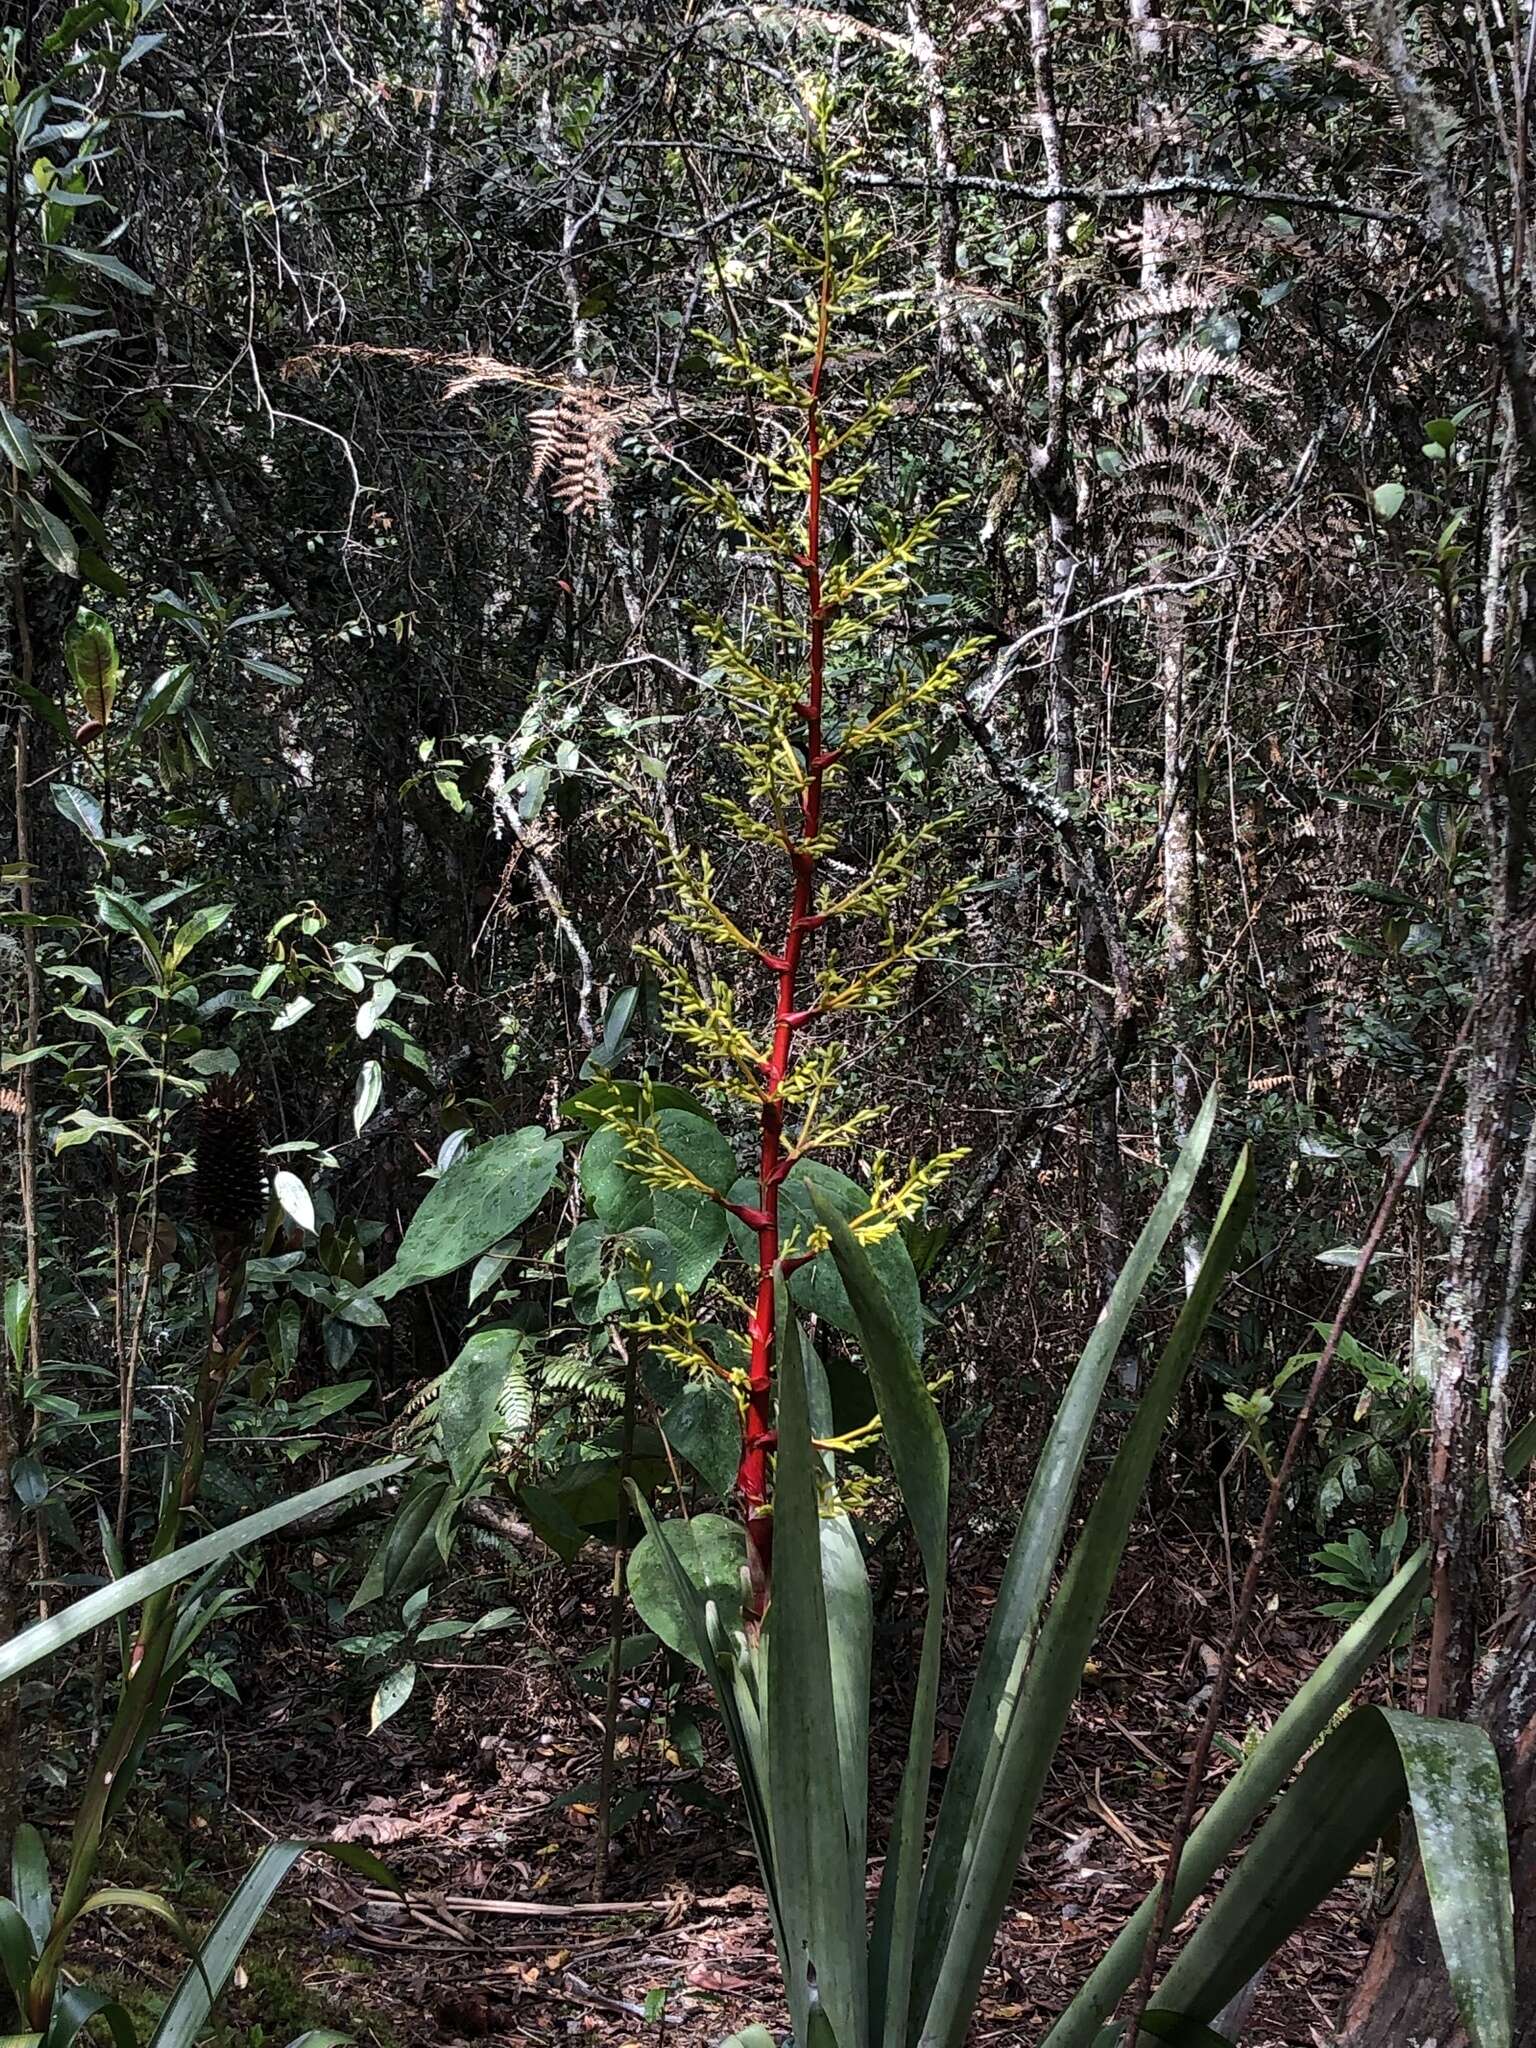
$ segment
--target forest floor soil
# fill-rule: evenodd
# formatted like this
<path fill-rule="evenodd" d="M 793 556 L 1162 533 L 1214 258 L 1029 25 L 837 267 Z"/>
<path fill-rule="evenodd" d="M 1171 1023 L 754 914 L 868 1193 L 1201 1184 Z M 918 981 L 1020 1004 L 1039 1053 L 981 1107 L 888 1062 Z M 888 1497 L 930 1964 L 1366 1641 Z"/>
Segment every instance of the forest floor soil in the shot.
<path fill-rule="evenodd" d="M 731 1775 L 708 1736 L 702 1769 L 679 1761 L 651 1686 L 660 1660 L 626 1677 L 625 1714 L 638 1731 L 620 1755 L 619 1791 L 629 1815 L 613 1846 L 605 1901 L 591 1899 L 601 1694 L 582 1679 L 582 1657 L 602 1642 L 606 1587 L 602 1568 L 549 1575 L 547 1598 L 531 1602 L 526 1634 L 486 1638 L 495 1661 L 472 1664 L 445 1642 L 441 1660 L 424 1666 L 410 1707 L 370 1737 L 365 1702 L 335 1658 L 311 1651 L 313 1670 L 275 1658 L 262 1708 L 227 1727 L 221 1843 L 243 1828 L 242 1854 L 277 1834 L 366 1844 L 403 1886 L 397 1898 L 319 1856 L 292 1877 L 280 1947 L 305 2011 L 378 2048 L 430 2043 L 591 2041 L 598 2048 L 707 2048 L 752 2019 L 781 2030 L 771 1939 L 754 1862 L 733 1805 Z M 1133 1549 L 1051 1776 L 970 2039 L 974 2045 L 1036 2042 L 1157 1876 L 1179 1801 L 1188 1751 L 1231 1613 L 1220 1543 L 1156 1536 Z M 1364 1865 L 1275 1962 L 1243 2036 L 1244 2048 L 1317 2048 L 1365 1954 L 1376 1874 Z M 1241 1663 L 1211 1784 L 1218 1785 L 1320 1657 L 1333 1631 L 1312 1612 L 1318 1588 L 1303 1577 L 1273 1598 Z M 979 1649 L 999 1560 L 960 1558 L 950 1635 L 951 1669 L 969 1670 Z M 887 1812 L 900 1766 L 902 1699 L 877 1700 L 875 1812 Z M 250 2043 L 285 2041 L 244 1998 L 235 2007 Z M 936 1782 L 959 1726 L 960 1692 L 941 1714 Z M 882 1627 L 898 1634 L 916 1621 L 899 1591 L 886 1608 Z"/>

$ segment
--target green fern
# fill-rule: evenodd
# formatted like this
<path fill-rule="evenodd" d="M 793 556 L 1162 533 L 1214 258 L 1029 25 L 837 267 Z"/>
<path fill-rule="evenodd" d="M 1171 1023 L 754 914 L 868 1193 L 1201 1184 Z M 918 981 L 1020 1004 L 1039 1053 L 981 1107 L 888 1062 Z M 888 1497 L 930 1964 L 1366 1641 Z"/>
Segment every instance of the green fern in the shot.
<path fill-rule="evenodd" d="M 548 1395 L 563 1396 L 572 1401 L 586 1401 L 599 1406 L 617 1409 L 623 1405 L 624 1386 L 610 1374 L 607 1359 L 595 1359 L 582 1353 L 570 1352 L 547 1360 L 541 1376 L 541 1391 Z"/>
<path fill-rule="evenodd" d="M 457 1483 L 464 1486 L 502 1443 L 525 1434 L 533 1418 L 534 1396 L 523 1332 L 510 1325 L 490 1325 L 471 1334 L 448 1370 L 417 1392 L 408 1404 L 403 1425 L 405 1432 L 440 1456 L 449 1466 Z"/>

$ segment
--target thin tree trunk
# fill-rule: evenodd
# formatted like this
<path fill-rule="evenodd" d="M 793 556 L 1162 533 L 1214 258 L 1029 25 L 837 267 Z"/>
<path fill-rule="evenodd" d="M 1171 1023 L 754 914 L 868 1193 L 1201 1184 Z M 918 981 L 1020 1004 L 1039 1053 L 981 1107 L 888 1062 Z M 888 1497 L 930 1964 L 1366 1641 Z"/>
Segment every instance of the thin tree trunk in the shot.
<path fill-rule="evenodd" d="M 1057 796 L 1069 801 L 1076 793 L 1079 777 L 1079 639 L 1072 615 L 1083 599 L 1078 531 L 1078 485 L 1069 429 L 1068 311 L 1065 296 L 1068 214 L 1065 202 L 1052 202 L 1046 209 L 1045 329 L 1047 386 L 1047 435 L 1030 456 L 1031 484 L 1047 518 L 1037 549 L 1037 580 L 1049 625 L 1046 686 L 1048 734 Z M 1097 1275 L 1101 1289 L 1113 1286 L 1125 1254 L 1125 1197 L 1116 1090 L 1108 1089 L 1089 1106 Z M 1070 876 L 1077 902 L 1080 947 L 1096 1038 L 1105 1061 L 1113 1060 L 1117 1002 L 1112 991 L 1109 946 L 1090 877 L 1081 871 Z M 1035 109 L 1046 181 L 1054 190 L 1067 184 L 1067 166 L 1055 82 L 1049 0 L 1029 0 L 1030 47 Z"/>
<path fill-rule="evenodd" d="M 1180 1145 L 1188 1138 L 1204 1090 L 1188 1044 L 1200 970 L 1194 782 L 1185 769 L 1197 740 L 1190 705 L 1190 640 L 1187 599 L 1170 592 L 1151 600 L 1157 691 L 1161 706 L 1163 831 L 1161 861 L 1167 1004 L 1172 1026 L 1169 1075 L 1175 1138 Z M 1130 19 L 1140 72 L 1139 119 L 1150 171 L 1179 132 L 1180 123 L 1168 95 L 1166 39 L 1159 0 L 1130 0 Z M 1143 203 L 1140 284 L 1144 293 L 1168 284 L 1189 261 L 1188 243 L 1199 235 L 1199 226 L 1166 200 L 1148 200 Z M 1182 1231 L 1186 1289 L 1192 1286 L 1202 1253 L 1201 1232 L 1187 1213 Z M 1166 423 L 1160 431 L 1150 413 L 1143 425 L 1143 442 L 1150 451 L 1173 426 L 1172 392 L 1168 392 Z M 1143 344 L 1158 346 L 1161 330 L 1154 320 L 1141 328 Z M 1166 581 L 1182 581 L 1187 564 L 1174 560 L 1166 565 Z"/>
<path fill-rule="evenodd" d="M 598 1901 L 606 1897 L 611 1840 L 627 1597 L 626 1577 L 630 1519 L 628 1483 L 633 1460 L 636 1427 L 638 1362 L 636 1340 L 624 1341 L 616 1328 L 610 1332 L 611 1340 L 622 1353 L 624 1368 L 624 1399 L 615 1544 L 610 1594 L 610 1634 L 591 1896 Z"/>
<path fill-rule="evenodd" d="M 1507 472 L 1514 533 L 1507 531 L 1502 464 L 1494 500 L 1475 689 L 1482 732 L 1481 809 L 1491 895 L 1488 944 L 1467 1083 L 1458 1202 L 1445 1301 L 1443 1357 L 1432 1410 L 1430 1469 L 1431 1582 L 1434 1605 L 1425 1711 L 1457 1715 L 1470 1699 L 1476 1658 L 1478 1607 L 1476 1487 L 1487 1453 L 1483 1403 L 1494 1323 L 1501 1306 L 1498 1268 L 1511 1129 L 1536 965 L 1536 941 L 1527 894 L 1532 775 L 1536 770 L 1536 392 L 1524 339 L 1522 281 L 1517 267 L 1506 279 L 1503 252 L 1463 203 L 1446 155 L 1447 125 L 1425 86 L 1396 0 L 1369 0 L 1373 31 L 1425 197 L 1427 227 L 1438 240 L 1461 292 L 1482 328 L 1502 378 L 1510 435 Z M 1523 158 L 1504 161 L 1509 208 L 1524 233 L 1524 164 Z"/>
<path fill-rule="evenodd" d="M 42 1324 L 39 1220 L 37 1210 L 37 1138 L 36 1061 L 28 1058 L 19 1070 L 17 1129 L 17 1170 L 29 1315 L 25 1362 L 0 1353 L 0 1642 L 11 1639 L 26 1595 L 22 1514 L 11 1477 L 23 1445 L 22 1371 L 40 1379 Z M 34 930 L 29 920 L 34 908 L 31 870 L 29 716 L 24 692 L 32 684 L 33 648 L 28 624 L 22 560 L 26 543 L 18 507 L 28 479 L 14 463 L 10 469 L 11 513 L 8 530 L 10 622 L 17 681 L 23 686 L 16 716 L 14 752 L 15 849 L 17 863 L 25 1010 L 24 1052 L 33 1053 L 41 1041 L 42 998 Z M 13 131 L 6 163 L 5 260 L 6 394 L 13 411 L 20 397 L 18 268 L 20 244 L 19 153 Z M 11 1835 L 19 1815 L 20 1729 L 16 1687 L 0 1689 L 0 1851 L 8 1855 Z"/>
<path fill-rule="evenodd" d="M 1523 1524 L 1518 1498 L 1505 1473 L 1505 1458 L 1509 1432 L 1509 1378 L 1524 1293 L 1533 1224 L 1536 1220 L 1536 1117 L 1534 1113 L 1526 1134 L 1521 1174 L 1513 1209 L 1504 1264 L 1501 1302 L 1490 1355 L 1486 1449 L 1486 1471 L 1507 1585 L 1513 1585 L 1522 1566 Z"/>

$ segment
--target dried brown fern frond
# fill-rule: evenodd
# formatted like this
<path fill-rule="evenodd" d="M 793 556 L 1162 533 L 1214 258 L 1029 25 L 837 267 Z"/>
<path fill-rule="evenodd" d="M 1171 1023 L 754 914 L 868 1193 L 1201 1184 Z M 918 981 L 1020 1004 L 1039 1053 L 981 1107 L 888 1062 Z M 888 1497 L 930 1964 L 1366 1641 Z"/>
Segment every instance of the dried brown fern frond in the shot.
<path fill-rule="evenodd" d="M 1125 493 L 1125 511 L 1134 517 L 1139 507 L 1144 517 L 1156 517 L 1158 512 L 1171 507 L 1181 507 L 1198 514 L 1211 514 L 1215 509 L 1207 492 L 1177 476 L 1164 476 L 1153 484 L 1145 479 L 1137 479 L 1127 486 Z"/>
<path fill-rule="evenodd" d="M 1277 23 L 1263 23 L 1225 30 L 1194 20 L 1167 19 L 1163 24 L 1166 33 L 1207 41 L 1232 54 L 1241 54 L 1251 62 L 1280 64 L 1289 67 L 1313 65 L 1336 69 L 1360 80 L 1375 82 L 1386 77 L 1379 67 L 1331 46 L 1316 37 Z"/>
<path fill-rule="evenodd" d="M 1178 416 L 1181 432 L 1217 437 L 1223 446 L 1245 453 L 1261 453 L 1264 446 L 1246 424 L 1228 407 L 1214 399 L 1202 409 L 1181 410 Z"/>
<path fill-rule="evenodd" d="M 964 279 L 950 279 L 944 288 L 965 314 L 973 318 L 983 319 L 991 315 L 1006 315 L 1015 318 L 1031 318 L 1036 309 L 1015 295 L 1006 294 Z"/>
<path fill-rule="evenodd" d="M 550 395 L 550 401 L 529 411 L 526 418 L 533 455 L 529 481 L 530 494 L 546 477 L 554 500 L 575 517 L 593 511 L 609 498 L 619 445 L 626 433 L 651 421 L 661 409 L 661 401 L 640 387 L 621 387 L 559 373 L 542 374 L 485 354 L 446 352 L 422 348 L 355 343 L 325 346 L 283 364 L 284 376 L 315 376 L 323 360 L 347 356 L 395 361 L 414 368 L 450 373 L 442 397 L 450 400 L 491 385 L 506 385 Z"/>
<path fill-rule="evenodd" d="M 1121 475 L 1127 479 L 1138 478 L 1149 494 L 1156 494 L 1162 486 L 1155 480 L 1168 474 L 1201 478 L 1219 491 L 1231 490 L 1234 481 L 1231 461 L 1224 462 L 1200 446 L 1154 445 L 1125 461 Z"/>
<path fill-rule="evenodd" d="M 745 0 L 745 4 L 725 5 L 694 20 L 690 33 L 698 38 L 751 21 L 765 27 L 779 27 L 825 35 L 837 41 L 864 40 L 907 56 L 913 55 L 912 39 L 835 9 L 793 4 L 791 0 Z M 525 74 L 532 68 L 555 69 L 598 55 L 607 62 L 628 47 L 657 39 L 657 22 L 634 16 L 597 21 L 579 28 L 558 30 L 514 45 L 504 54 L 503 65 L 516 74 Z"/>
<path fill-rule="evenodd" d="M 999 25 L 1009 17 L 1026 11 L 1028 0 L 992 0 L 990 4 L 975 10 L 958 24 L 955 34 L 958 43 Z"/>
<path fill-rule="evenodd" d="M 25 1106 L 23 1098 L 19 1092 L 9 1088 L 0 1088 L 0 1114 L 6 1114 L 19 1119 L 23 1115 Z"/>
<path fill-rule="evenodd" d="M 594 512 L 610 498 L 619 445 L 626 433 L 655 414 L 655 401 L 624 394 L 595 383 L 567 382 L 555 403 L 532 410 L 526 417 L 533 455 L 529 479 L 529 494 L 547 477 L 552 498 L 574 517 Z"/>
<path fill-rule="evenodd" d="M 864 40 L 907 56 L 913 55 L 913 44 L 910 38 L 838 10 L 792 4 L 785 0 L 760 0 L 756 3 L 722 10 L 714 19 L 718 21 L 732 15 L 745 16 L 765 25 L 778 24 L 828 35 L 837 40 Z"/>
<path fill-rule="evenodd" d="M 279 373 L 287 380 L 312 381 L 326 362 L 347 358 L 398 362 L 412 368 L 453 371 L 456 375 L 443 394 L 451 398 L 484 383 L 510 383 L 539 390 L 559 390 L 564 379 L 546 376 L 483 354 L 441 351 L 418 347 L 355 342 L 320 345 L 284 360 Z"/>

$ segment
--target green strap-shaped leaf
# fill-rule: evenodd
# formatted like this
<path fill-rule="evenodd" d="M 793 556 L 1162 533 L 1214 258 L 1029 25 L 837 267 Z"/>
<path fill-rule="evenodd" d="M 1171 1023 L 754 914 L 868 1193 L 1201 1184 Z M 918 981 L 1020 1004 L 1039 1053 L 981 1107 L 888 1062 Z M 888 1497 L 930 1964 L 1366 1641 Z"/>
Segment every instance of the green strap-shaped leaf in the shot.
<path fill-rule="evenodd" d="M 770 2029 L 759 2023 L 753 2023 L 722 2041 L 718 2048 L 777 2048 L 777 2041 Z"/>
<path fill-rule="evenodd" d="M 121 1887 L 104 1887 L 89 1896 L 80 1906 L 79 1917 L 94 1912 L 121 1908 L 148 1913 L 170 1926 L 183 1946 L 190 1952 L 197 1947 L 184 1916 L 162 1896 L 141 1888 Z"/>
<path fill-rule="evenodd" d="M 93 1592 L 48 1619 L 31 1625 L 0 1647 L 0 1684 L 19 1675 L 101 1624 L 159 1592 L 260 1541 L 297 1520 L 370 1485 L 386 1482 L 410 1467 L 410 1458 L 396 1458 L 317 1486 L 183 1546 Z"/>
<path fill-rule="evenodd" d="M 1340 1881 L 1409 1800 L 1417 1823 L 1428 1896 L 1458 2009 L 1475 2048 L 1511 2048 L 1514 2019 L 1514 1935 L 1503 1791 L 1496 1753 L 1486 1731 L 1474 1725 L 1437 1720 L 1371 1707 L 1354 1712 L 1327 1740 L 1283 1797 L 1173 1966 L 1159 1992 L 1159 2003 L 1202 2020 L 1212 2019 Z"/>
<path fill-rule="evenodd" d="M 1324 1736 L 1364 1676 L 1416 1612 L 1428 1588 L 1428 1547 L 1421 1546 L 1349 1627 L 1224 1788 L 1192 1833 L 1181 1859 L 1171 1923 L 1176 1924 L 1285 1785 L 1307 1752 Z M 1156 1892 L 1143 1900 L 1040 2048 L 1088 2048 L 1137 1976 L 1155 1908 Z M 1511 1440 L 1505 1462 L 1510 1478 L 1518 1477 L 1536 1458 L 1536 1424 L 1533 1420 Z"/>
<path fill-rule="evenodd" d="M 1168 2041 L 1175 2048 L 1233 2048 L 1230 2040 L 1212 2030 L 1180 2015 L 1161 2009 L 1154 2009 L 1144 2015 L 1140 2031 L 1155 2039 Z M 1095 2037 L 1094 2048 L 1121 2048 L 1125 2029 L 1117 2025 L 1103 2028 Z"/>
<path fill-rule="evenodd" d="M 132 2018 L 122 2004 L 107 1991 L 77 1984 L 62 1991 L 56 1999 L 49 2025 L 43 2039 L 47 2048 L 69 2048 L 93 2021 L 100 2020 L 106 2024 L 116 2048 L 137 2048 L 137 2037 Z"/>
<path fill-rule="evenodd" d="M 864 2048 L 867 1956 L 862 1914 L 853 1913 L 855 1895 L 862 1906 L 863 1870 L 853 1871 L 841 1771 L 828 1773 L 828 1741 L 836 1741 L 838 1723 L 822 1558 L 820 1464 L 812 1444 L 806 1369 L 794 1320 L 784 1318 L 781 1337 L 774 1501 L 774 1577 L 768 1622 L 767 1731 L 770 1762 L 769 1801 L 788 1965 L 786 1996 L 797 2041 L 808 2043 L 818 2001 L 840 2048 Z"/>
<path fill-rule="evenodd" d="M 1031 1657 L 1104 1388 L 1133 1313 L 1195 1184 L 1214 1127 L 1217 1099 L 1214 1089 L 1205 1101 L 1162 1194 L 1115 1283 L 1108 1302 L 1080 1358 L 1042 1448 L 1005 1571 L 945 1787 L 923 1883 L 918 2001 L 927 2002 L 946 1945 L 945 1939 L 993 1787 L 1011 1715 Z"/>
<path fill-rule="evenodd" d="M 0 1897 L 0 1969 L 19 2015 L 25 2013 L 28 1988 L 40 1942 L 35 1941 L 26 1921 L 11 1901 Z"/>
<path fill-rule="evenodd" d="M 947 1565 L 949 1454 L 941 1420 L 896 1314 L 869 1257 L 843 1216 L 829 1203 L 815 1197 L 817 1218 L 829 1234 L 831 1247 L 855 1319 L 888 1450 L 922 1558 L 927 1604 L 907 1755 L 884 1868 L 870 1956 L 870 2031 L 889 2048 L 904 2048 L 910 2006 L 921 1871 L 937 1703 Z"/>
<path fill-rule="evenodd" d="M 1508 2048 L 1514 2029 L 1515 1947 L 1508 1841 L 1501 1772 L 1493 1742 L 1484 1728 L 1384 1709 L 1381 1716 L 1395 1739 L 1405 1770 L 1426 1887 L 1457 2007 L 1474 2048 Z"/>
<path fill-rule="evenodd" d="M 30 1932 L 35 1947 L 39 1952 L 47 1939 L 53 1913 L 50 1877 L 45 1847 L 41 1835 L 30 1823 L 23 1822 L 17 1825 L 13 1836 L 11 1862 L 12 1882 L 12 1900 Z"/>
<path fill-rule="evenodd" d="M 394 1885 L 388 1873 L 370 1853 L 350 1844 L 285 1840 L 272 1843 L 260 1853 L 220 1913 L 194 1960 L 177 1984 L 148 2043 L 148 2048 L 193 2048 L 278 1887 L 297 1861 L 309 1851 L 325 1854 L 366 1874 L 371 1881 Z"/>
<path fill-rule="evenodd" d="M 862 1928 L 866 1917 L 867 1819 L 869 1789 L 869 1727 L 873 1633 L 873 1609 L 867 1566 L 852 1521 L 835 1497 L 836 1459 L 826 1448 L 818 1454 L 829 1488 L 822 1498 L 819 1525 L 822 1576 L 848 1852 L 851 1912 L 854 1926 Z M 802 1337 L 800 1341 L 806 1376 L 809 1425 L 813 1439 L 825 1441 L 836 1434 L 826 1372 L 813 1347 Z M 781 1308 L 787 1318 L 788 1298 L 780 1291 Z M 866 1987 L 860 1985 L 861 2007 Z"/>
<path fill-rule="evenodd" d="M 1232 1175 L 1191 1291 L 1108 1475 L 1090 1511 L 1007 1726 L 987 1808 L 974 1830 L 975 1851 L 967 1867 L 919 2037 L 923 2048 L 960 2048 L 1046 1776 L 1105 1609 L 1139 1499 L 1174 1403 L 1246 1228 L 1255 1188 L 1246 1150 Z M 1167 2000 L 1177 2011 L 1195 2010 L 1175 1999 Z"/>

